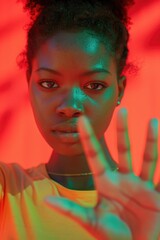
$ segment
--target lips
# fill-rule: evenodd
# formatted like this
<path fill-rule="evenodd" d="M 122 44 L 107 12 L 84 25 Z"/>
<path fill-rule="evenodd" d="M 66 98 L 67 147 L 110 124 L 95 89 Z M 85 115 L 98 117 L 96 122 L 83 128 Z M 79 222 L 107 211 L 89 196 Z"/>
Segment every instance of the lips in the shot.
<path fill-rule="evenodd" d="M 53 129 L 53 131 L 57 132 L 70 133 L 77 133 L 78 131 L 77 127 L 77 123 L 71 124 L 67 123 L 69 124 L 65 123 L 60 124 L 56 125 Z"/>
<path fill-rule="evenodd" d="M 63 130 L 57 130 L 54 132 L 65 133 L 79 133 L 77 131 L 69 130 L 65 129 Z"/>
<path fill-rule="evenodd" d="M 52 130 L 54 138 L 55 136 L 57 140 L 64 144 L 74 144 L 78 142 L 79 142 L 79 133 L 77 129 L 76 123 L 75 123 L 71 125 L 70 123 L 70 125 L 66 123 L 60 124 L 54 127 L 54 130 Z"/>
<path fill-rule="evenodd" d="M 71 133 L 70 131 L 70 133 L 57 131 L 53 131 L 53 135 L 58 141 L 59 142 L 66 144 L 66 143 L 69 144 L 73 143 L 73 144 L 78 142 L 80 141 L 80 137 L 78 132 Z"/>

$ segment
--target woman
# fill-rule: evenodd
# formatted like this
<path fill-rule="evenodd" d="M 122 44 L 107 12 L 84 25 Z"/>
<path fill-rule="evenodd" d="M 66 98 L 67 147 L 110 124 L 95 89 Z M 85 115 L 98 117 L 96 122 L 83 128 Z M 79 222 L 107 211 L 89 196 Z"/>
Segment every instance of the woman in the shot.
<path fill-rule="evenodd" d="M 160 203 L 159 184 L 155 187 L 153 183 L 153 178 L 157 157 L 157 134 L 158 123 L 156 119 L 151 120 L 149 125 L 143 164 L 140 177 L 135 176 L 132 170 L 132 164 L 127 126 L 127 113 L 125 109 L 121 110 L 118 115 L 117 129 L 119 160 L 119 166 L 114 162 L 105 143 L 104 134 L 111 120 L 115 107 L 119 105 L 124 93 L 126 82 L 126 78 L 124 74 L 124 69 L 127 65 L 128 49 L 127 45 L 129 36 L 127 28 L 129 21 L 125 8 L 133 1 L 62 1 L 40 1 L 27 1 L 25 7 L 31 13 L 31 23 L 28 29 L 27 42 L 23 60 L 27 69 L 27 77 L 30 99 L 37 125 L 46 142 L 53 148 L 53 152 L 47 164 L 41 164 L 36 167 L 25 170 L 17 164 L 0 164 L 1 226 L 1 233 L 2 239 L 117 239 L 158 239 L 160 232 L 159 228 L 160 214 Z"/>

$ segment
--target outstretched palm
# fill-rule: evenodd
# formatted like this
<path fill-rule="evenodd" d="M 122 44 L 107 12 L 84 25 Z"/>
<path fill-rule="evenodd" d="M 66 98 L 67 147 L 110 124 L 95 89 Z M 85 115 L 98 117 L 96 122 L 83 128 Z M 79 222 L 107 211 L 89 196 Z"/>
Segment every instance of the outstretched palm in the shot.
<path fill-rule="evenodd" d="M 98 193 L 98 202 L 95 208 L 85 208 L 67 199 L 50 197 L 47 202 L 49 207 L 56 209 L 64 214 L 71 217 L 93 235 L 97 239 L 103 240 L 104 239 L 118 239 L 153 240 L 157 240 L 160 235 L 160 194 L 158 190 L 160 185 L 159 183 L 156 188 L 153 183 L 153 178 L 156 166 L 156 162 L 158 158 L 157 150 L 158 134 L 158 121 L 155 119 L 150 121 L 148 129 L 148 133 L 146 143 L 142 168 L 140 176 L 138 178 L 134 173 L 133 174 L 127 123 L 127 113 L 125 109 L 122 109 L 118 115 L 117 129 L 119 164 L 119 171 L 115 172 L 111 171 L 97 139 L 96 138 L 92 128 L 87 119 L 84 122 L 84 119 L 80 118 L 78 126 L 84 150 L 89 164 L 94 176 L 95 185 Z"/>

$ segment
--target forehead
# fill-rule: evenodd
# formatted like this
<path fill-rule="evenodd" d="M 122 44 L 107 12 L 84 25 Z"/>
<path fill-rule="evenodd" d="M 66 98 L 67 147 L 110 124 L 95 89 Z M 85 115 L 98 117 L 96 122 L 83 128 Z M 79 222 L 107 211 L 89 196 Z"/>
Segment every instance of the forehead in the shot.
<path fill-rule="evenodd" d="M 57 34 L 48 40 L 48 44 L 51 48 L 60 49 L 58 48 L 69 49 L 74 49 L 75 47 L 76 51 L 78 49 L 82 51 L 87 54 L 94 54 L 98 52 L 98 50 L 102 44 L 100 42 L 99 38 L 94 34 L 90 32 L 84 31 L 80 32 L 76 32 L 74 33 L 68 32 L 61 32 Z"/>
<path fill-rule="evenodd" d="M 47 40 L 39 49 L 35 57 L 36 65 L 45 67 L 51 67 L 50 64 L 53 66 L 58 67 L 57 65 L 65 66 L 69 67 L 69 63 L 73 68 L 73 66 L 77 69 L 78 66 L 83 68 L 88 67 L 91 65 L 99 65 L 108 66 L 112 62 L 113 58 L 109 50 L 107 50 L 107 46 L 103 43 L 100 38 L 93 33 L 85 31 L 80 32 L 60 32 L 56 34 L 52 37 Z"/>

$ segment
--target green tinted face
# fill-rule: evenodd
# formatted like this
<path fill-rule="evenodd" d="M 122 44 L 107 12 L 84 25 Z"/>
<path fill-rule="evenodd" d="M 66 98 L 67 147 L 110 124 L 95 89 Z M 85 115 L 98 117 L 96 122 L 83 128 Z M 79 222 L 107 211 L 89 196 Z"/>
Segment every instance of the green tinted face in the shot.
<path fill-rule="evenodd" d="M 44 43 L 40 48 L 32 62 L 32 71 L 29 83 L 29 93 L 34 114 L 37 125 L 41 133 L 50 146 L 56 151 L 64 155 L 72 155 L 81 154 L 83 150 L 79 141 L 74 143 L 65 143 L 60 141 L 53 133 L 54 126 L 59 123 L 71 122 L 74 123 L 77 121 L 77 117 L 81 115 L 86 115 L 90 121 L 98 138 L 102 138 L 110 122 L 114 110 L 117 104 L 118 99 L 120 99 L 123 93 L 123 79 L 117 79 L 117 70 L 114 58 L 101 42 L 94 36 L 89 35 L 87 32 L 71 33 L 62 32 L 57 34 Z"/>

